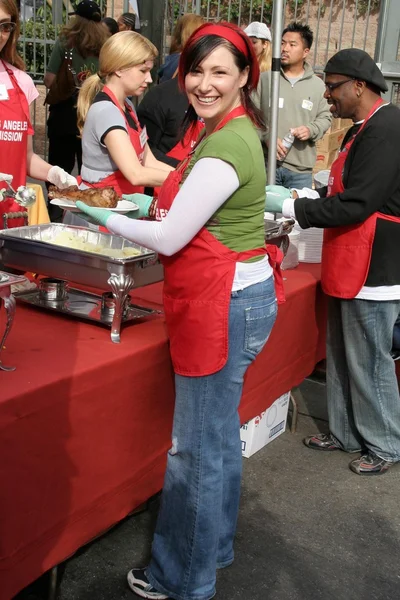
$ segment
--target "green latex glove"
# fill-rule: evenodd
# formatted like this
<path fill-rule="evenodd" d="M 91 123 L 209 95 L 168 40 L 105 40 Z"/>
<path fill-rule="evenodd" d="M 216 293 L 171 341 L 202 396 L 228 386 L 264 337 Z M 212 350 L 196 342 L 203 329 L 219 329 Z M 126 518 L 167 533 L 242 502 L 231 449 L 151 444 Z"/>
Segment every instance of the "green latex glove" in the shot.
<path fill-rule="evenodd" d="M 112 211 L 89 206 L 84 203 L 80 201 L 77 201 L 76 204 L 80 211 L 79 216 L 83 213 L 82 218 L 86 218 L 85 215 L 91 218 L 87 220 L 91 222 L 96 222 L 101 225 L 106 226 L 107 221 L 114 213 Z"/>
<path fill-rule="evenodd" d="M 153 200 L 151 196 L 139 193 L 128 195 L 123 195 L 122 198 L 127 201 L 137 204 L 140 209 L 132 212 L 127 214 L 131 218 L 139 218 L 148 217 L 149 208 Z"/>
<path fill-rule="evenodd" d="M 267 185 L 266 188 L 266 194 L 265 211 L 270 212 L 282 212 L 283 203 L 285 199 L 291 198 L 291 191 L 283 186 L 275 185 Z"/>

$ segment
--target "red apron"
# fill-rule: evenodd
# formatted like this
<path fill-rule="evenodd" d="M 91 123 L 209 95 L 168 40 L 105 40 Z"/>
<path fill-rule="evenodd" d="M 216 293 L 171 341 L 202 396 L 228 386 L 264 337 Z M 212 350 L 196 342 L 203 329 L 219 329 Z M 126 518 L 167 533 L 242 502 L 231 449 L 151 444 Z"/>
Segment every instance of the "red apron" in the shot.
<path fill-rule="evenodd" d="M 131 127 L 128 122 L 124 111 L 120 106 L 113 92 L 105 85 L 102 91 L 109 96 L 113 103 L 120 111 L 124 118 L 130 140 L 141 164 L 142 163 L 146 142 L 142 143 L 141 139 L 142 129 L 135 113 L 131 107 L 126 103 L 126 107 L 136 126 L 137 130 Z M 87 187 L 94 188 L 103 188 L 109 186 L 113 187 L 120 198 L 123 194 L 144 193 L 144 186 L 135 186 L 131 184 L 119 170 L 118 170 L 96 183 L 90 183 L 79 178 L 78 181 L 84 183 Z"/>
<path fill-rule="evenodd" d="M 180 161 L 184 160 L 194 148 L 199 137 L 200 133 L 204 128 L 204 122 L 198 119 L 192 126 L 188 128 L 182 140 L 179 141 L 166 155 L 166 156 L 174 158 Z M 159 192 L 162 187 L 154 187 L 154 197 L 158 197 Z"/>
<path fill-rule="evenodd" d="M 27 170 L 27 151 L 28 135 L 33 135 L 34 131 L 30 121 L 28 100 L 18 84 L 13 71 L 2 61 L 4 67 L 14 88 L 7 90 L 9 100 L 0 100 L 0 151 L 1 161 L 0 170 L 4 173 L 8 173 L 13 175 L 12 185 L 14 189 L 26 184 Z M 3 228 L 2 215 L 9 212 L 20 212 L 25 210 L 12 199 L 10 198 L 0 203 L 0 228 Z M 16 227 L 25 225 L 24 218 L 9 219 L 8 227 Z M 0 181 L 0 188 L 8 188 L 4 181 Z"/>
<path fill-rule="evenodd" d="M 170 350 L 175 373 L 186 376 L 205 376 L 219 371 L 226 363 L 228 356 L 228 337 L 229 311 L 232 286 L 237 262 L 241 262 L 253 257 L 267 254 L 277 276 L 275 281 L 278 300 L 283 300 L 283 283 L 279 268 L 283 253 L 275 246 L 267 246 L 243 252 L 235 252 L 225 246 L 203 227 L 197 234 L 182 250 L 170 257 L 160 256 L 165 269 L 164 278 L 164 308 L 170 343 Z M 170 208 L 179 189 L 179 185 L 191 157 L 187 157 L 167 178 L 161 189 L 158 201 L 158 214 L 165 216 Z M 218 126 L 215 131 L 220 129 L 231 119 L 246 114 L 242 106 L 231 112 Z"/>
<path fill-rule="evenodd" d="M 204 127 L 204 122 L 197 118 L 197 121 L 189 127 L 184 136 L 167 154 L 167 156 L 174 158 L 180 161 L 184 160 L 193 149 L 196 143 L 200 133 Z"/>
<path fill-rule="evenodd" d="M 368 275 L 369 270 L 376 227 L 377 219 L 383 219 L 400 223 L 400 217 L 389 216 L 376 211 L 361 224 L 325 229 L 322 256 L 321 280 L 323 291 L 330 296 L 346 299 L 350 299 L 356 297 L 364 285 Z M 344 166 L 350 148 L 354 141 L 354 135 L 346 144 L 332 165 L 329 178 L 327 197 L 344 192 L 343 177 Z M 375 104 L 361 126 L 356 135 L 360 133 L 369 119 L 383 102 L 380 98 Z"/>

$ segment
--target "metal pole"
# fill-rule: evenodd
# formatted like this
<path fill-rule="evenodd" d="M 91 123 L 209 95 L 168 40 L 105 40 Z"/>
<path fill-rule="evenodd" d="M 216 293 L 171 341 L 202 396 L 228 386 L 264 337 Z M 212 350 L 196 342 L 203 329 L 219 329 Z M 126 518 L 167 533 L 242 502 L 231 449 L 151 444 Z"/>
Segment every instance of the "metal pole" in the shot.
<path fill-rule="evenodd" d="M 267 183 L 274 184 L 276 177 L 276 156 L 278 124 L 279 100 L 280 71 L 281 65 L 281 39 L 283 27 L 283 0 L 275 0 L 273 5 L 272 24 L 272 56 L 271 79 L 271 107 L 269 123 L 269 145 L 268 160 Z"/>
<path fill-rule="evenodd" d="M 199 15 L 201 14 L 201 0 L 196 0 L 196 4 L 195 13 Z"/>
<path fill-rule="evenodd" d="M 380 8 L 378 25 L 377 40 L 376 42 L 374 60 L 377 62 L 382 62 L 384 59 L 384 50 L 387 33 L 390 4 L 390 0 L 381 0 L 381 4 Z"/>

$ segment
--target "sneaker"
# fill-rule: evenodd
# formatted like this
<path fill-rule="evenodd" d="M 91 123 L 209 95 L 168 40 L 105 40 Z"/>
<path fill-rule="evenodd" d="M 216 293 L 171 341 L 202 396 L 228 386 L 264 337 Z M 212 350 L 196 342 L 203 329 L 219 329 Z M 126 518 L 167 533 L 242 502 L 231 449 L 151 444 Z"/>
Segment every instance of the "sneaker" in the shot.
<path fill-rule="evenodd" d="M 128 584 L 131 590 L 140 597 L 145 598 L 156 600 L 161 600 L 168 599 L 168 596 L 156 590 L 151 584 L 147 578 L 145 574 L 145 569 L 133 569 L 128 572 L 127 579 Z"/>
<path fill-rule="evenodd" d="M 312 449 L 320 450 L 325 451 L 329 451 L 340 450 L 341 448 L 331 434 L 324 434 L 322 433 L 307 437 L 303 439 L 303 443 L 308 447 Z"/>
<path fill-rule="evenodd" d="M 368 452 L 357 459 L 355 459 L 349 463 L 349 468 L 355 473 L 359 475 L 378 475 L 383 474 L 395 463 L 381 458 L 372 452 Z"/>
<path fill-rule="evenodd" d="M 393 360 L 396 361 L 400 359 L 400 350 L 395 350 L 393 349 L 390 353 Z"/>

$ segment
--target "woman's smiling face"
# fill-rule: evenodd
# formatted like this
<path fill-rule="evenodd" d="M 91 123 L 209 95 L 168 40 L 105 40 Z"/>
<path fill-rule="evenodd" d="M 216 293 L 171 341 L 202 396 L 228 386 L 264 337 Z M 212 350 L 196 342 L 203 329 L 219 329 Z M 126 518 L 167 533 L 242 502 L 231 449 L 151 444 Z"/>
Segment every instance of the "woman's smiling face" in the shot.
<path fill-rule="evenodd" d="M 185 80 L 185 87 L 188 98 L 198 116 L 204 119 L 206 126 L 207 133 L 211 132 L 230 111 L 241 104 L 240 90 L 246 84 L 248 76 L 248 69 L 240 72 L 234 60 L 234 56 L 226 46 L 222 45 L 218 47 L 205 58 L 195 69 L 187 74 Z"/>

